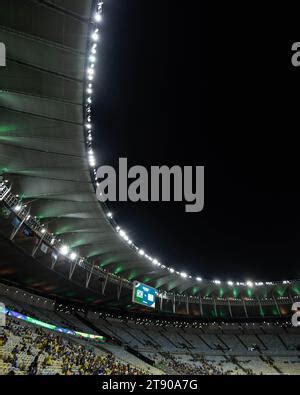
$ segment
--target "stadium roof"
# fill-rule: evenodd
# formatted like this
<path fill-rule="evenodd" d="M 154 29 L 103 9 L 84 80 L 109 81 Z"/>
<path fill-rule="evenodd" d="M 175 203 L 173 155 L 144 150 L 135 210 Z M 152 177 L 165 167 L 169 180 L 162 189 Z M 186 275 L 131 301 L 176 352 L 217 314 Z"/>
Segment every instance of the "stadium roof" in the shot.
<path fill-rule="evenodd" d="M 140 254 L 126 242 L 108 217 L 104 207 L 97 201 L 95 193 L 94 167 L 89 160 L 88 150 L 90 145 L 86 128 L 88 103 L 86 92 L 88 85 L 87 71 L 89 54 L 94 45 L 91 37 L 98 25 L 92 17 L 99 3 L 91 0 L 0 0 L 0 41 L 6 45 L 7 65 L 0 69 L 0 173 L 6 177 L 12 187 L 12 191 L 39 221 L 60 240 L 79 256 L 86 257 L 92 265 L 131 281 L 138 280 L 163 290 L 181 293 L 187 292 L 196 295 L 200 292 L 220 292 L 219 281 L 207 281 L 157 265 L 154 259 Z M 245 282 L 239 285 L 251 290 L 254 284 Z M 225 288 L 231 290 L 232 284 L 227 283 Z"/>
<path fill-rule="evenodd" d="M 131 279 L 141 272 L 158 275 L 159 271 L 140 257 L 121 241 L 109 222 L 96 198 L 92 181 L 86 148 L 83 105 L 85 82 L 86 57 L 91 29 L 90 19 L 92 7 L 92 0 L 62 1 L 57 0 L 34 3 L 30 1 L 5 0 L 0 3 L 1 40 L 5 43 L 7 50 L 7 67 L 1 69 L 1 82 L 0 111 L 1 122 L 0 143 L 0 168 L 13 184 L 13 191 L 21 196 L 23 202 L 30 206 L 32 212 L 56 235 L 79 254 L 93 260 L 109 270 L 116 270 Z"/>

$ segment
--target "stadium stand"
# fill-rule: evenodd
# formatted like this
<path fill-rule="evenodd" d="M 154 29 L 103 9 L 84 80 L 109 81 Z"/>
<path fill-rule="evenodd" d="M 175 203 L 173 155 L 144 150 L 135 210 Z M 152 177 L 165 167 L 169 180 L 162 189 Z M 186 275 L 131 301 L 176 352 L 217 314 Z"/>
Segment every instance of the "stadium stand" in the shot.
<path fill-rule="evenodd" d="M 127 315 L 123 316 L 105 312 L 93 312 L 65 305 L 10 286 L 0 285 L 0 302 L 5 304 L 7 308 L 48 323 L 90 334 L 104 336 L 106 340 L 103 344 L 54 332 L 8 316 L 7 325 L 2 331 L 0 339 L 0 374 L 61 374 L 68 375 L 91 374 L 182 374 L 221 375 L 300 374 L 300 334 L 297 328 L 292 328 L 288 322 L 232 323 L 200 322 L 179 320 L 173 321 L 155 317 L 139 318 Z M 87 360 L 87 364 L 82 361 Z"/>

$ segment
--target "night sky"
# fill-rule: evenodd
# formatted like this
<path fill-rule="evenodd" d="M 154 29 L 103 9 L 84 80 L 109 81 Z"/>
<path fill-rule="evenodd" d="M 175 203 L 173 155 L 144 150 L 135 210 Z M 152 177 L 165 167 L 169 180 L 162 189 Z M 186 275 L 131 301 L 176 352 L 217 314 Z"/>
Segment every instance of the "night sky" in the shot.
<path fill-rule="evenodd" d="M 199 213 L 185 213 L 184 203 L 119 203 L 109 204 L 115 219 L 136 244 L 168 266 L 207 278 L 226 280 L 281 280 L 299 277 L 299 204 L 300 200 L 298 167 L 299 145 L 297 141 L 299 110 L 300 70 L 291 66 L 291 43 L 300 40 L 300 34 L 295 35 L 294 11 L 271 8 L 265 10 L 260 6 L 217 5 L 210 2 L 210 8 L 203 2 L 189 1 L 109 0 L 105 3 L 100 52 L 97 67 L 97 88 L 94 115 L 96 138 L 95 146 L 99 164 L 117 166 L 119 157 L 128 157 L 129 166 L 142 165 L 148 168 L 152 165 L 205 165 L 205 209 Z"/>

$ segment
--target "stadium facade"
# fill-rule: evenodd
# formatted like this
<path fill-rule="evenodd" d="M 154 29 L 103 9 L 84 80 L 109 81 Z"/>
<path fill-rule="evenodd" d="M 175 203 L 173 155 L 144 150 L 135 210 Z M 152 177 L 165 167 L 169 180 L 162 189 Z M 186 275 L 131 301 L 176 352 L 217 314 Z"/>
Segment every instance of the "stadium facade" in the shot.
<path fill-rule="evenodd" d="M 290 315 L 292 304 L 300 300 L 300 280 L 285 279 L 281 281 L 255 282 L 248 281 L 234 282 L 208 280 L 178 272 L 161 264 L 132 243 L 111 217 L 106 207 L 97 201 L 95 176 L 97 164 L 92 145 L 92 94 L 96 53 L 101 44 L 101 26 L 100 17 L 95 18 L 101 11 L 102 3 L 90 0 L 0 0 L 0 40 L 6 46 L 6 66 L 0 69 L 0 200 L 1 208 L 0 231 L 0 280 L 43 294 L 75 303 L 119 309 L 125 307 L 129 310 L 142 311 L 143 307 L 131 304 L 133 281 L 139 281 L 157 289 L 156 313 L 179 314 L 214 319 L 260 319 L 285 317 Z"/>

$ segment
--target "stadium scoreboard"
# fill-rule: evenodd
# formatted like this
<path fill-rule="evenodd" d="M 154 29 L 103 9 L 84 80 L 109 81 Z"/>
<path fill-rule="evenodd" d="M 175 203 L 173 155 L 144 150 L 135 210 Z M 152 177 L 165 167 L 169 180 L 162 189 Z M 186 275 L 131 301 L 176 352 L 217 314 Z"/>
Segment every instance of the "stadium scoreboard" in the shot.
<path fill-rule="evenodd" d="M 144 284 L 137 281 L 134 281 L 133 285 L 132 302 L 135 303 L 143 305 L 151 308 L 155 308 L 156 294 L 157 293 L 156 289 Z"/>

